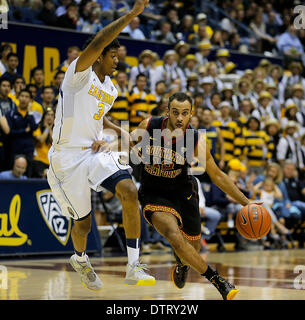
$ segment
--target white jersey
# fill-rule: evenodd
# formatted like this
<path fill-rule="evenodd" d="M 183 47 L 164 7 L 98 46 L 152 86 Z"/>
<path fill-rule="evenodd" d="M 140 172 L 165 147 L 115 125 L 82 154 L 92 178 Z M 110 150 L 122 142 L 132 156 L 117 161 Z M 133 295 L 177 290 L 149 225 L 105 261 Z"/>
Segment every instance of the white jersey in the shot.
<path fill-rule="evenodd" d="M 74 73 L 78 57 L 70 65 L 66 72 L 61 88 L 57 107 L 53 132 L 53 145 L 61 148 L 80 147 L 90 147 L 95 140 L 101 140 L 103 136 L 103 117 L 111 108 L 118 95 L 118 93 L 109 76 L 106 76 L 103 84 L 91 67 L 83 71 Z"/>

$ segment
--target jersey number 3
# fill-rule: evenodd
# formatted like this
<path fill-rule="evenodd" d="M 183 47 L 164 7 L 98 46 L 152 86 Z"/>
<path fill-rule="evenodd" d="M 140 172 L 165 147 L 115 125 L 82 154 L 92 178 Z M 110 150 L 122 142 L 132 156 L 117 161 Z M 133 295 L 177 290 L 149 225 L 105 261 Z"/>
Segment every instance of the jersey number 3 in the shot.
<path fill-rule="evenodd" d="M 105 107 L 103 103 L 99 103 L 98 106 L 99 110 L 97 111 L 99 112 L 94 114 L 94 119 L 96 120 L 100 120 L 104 113 L 104 111 Z"/>

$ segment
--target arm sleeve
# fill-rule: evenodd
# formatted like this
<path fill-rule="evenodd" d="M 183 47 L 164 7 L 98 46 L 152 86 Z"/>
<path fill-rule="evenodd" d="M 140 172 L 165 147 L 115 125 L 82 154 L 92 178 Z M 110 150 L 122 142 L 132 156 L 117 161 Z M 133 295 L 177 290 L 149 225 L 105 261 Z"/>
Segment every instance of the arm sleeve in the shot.
<path fill-rule="evenodd" d="M 70 65 L 65 74 L 65 76 L 62 85 L 63 90 L 73 91 L 77 91 L 85 85 L 88 81 L 90 73 L 92 69 L 92 66 L 91 66 L 85 70 L 80 72 L 75 72 L 76 64 L 78 60 L 78 58 L 77 57 Z"/>

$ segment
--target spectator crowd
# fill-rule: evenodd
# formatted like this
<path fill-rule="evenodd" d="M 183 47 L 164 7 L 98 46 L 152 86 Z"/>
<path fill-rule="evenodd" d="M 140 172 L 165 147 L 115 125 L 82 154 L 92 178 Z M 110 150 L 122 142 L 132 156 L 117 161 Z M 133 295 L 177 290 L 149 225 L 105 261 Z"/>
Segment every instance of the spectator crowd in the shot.
<path fill-rule="evenodd" d="M 141 121 L 147 117 L 166 115 L 169 96 L 178 91 L 186 92 L 193 100 L 193 115 L 190 122 L 194 128 L 206 130 L 208 144 L 212 155 L 217 163 L 249 198 L 262 200 L 273 218 L 270 235 L 261 242 L 265 248 L 287 248 L 292 235 L 289 230 L 305 221 L 305 89 L 304 66 L 302 59 L 304 40 L 302 32 L 295 30 L 290 9 L 281 8 L 273 1 L 246 1 L 247 6 L 241 1 L 220 1 L 219 6 L 234 19 L 246 25 L 257 35 L 253 38 L 241 33 L 245 30 L 225 16 L 219 21 L 220 31 L 207 25 L 207 15 L 201 12 L 196 15 L 186 14 L 181 18 L 182 3 L 171 0 L 159 7 L 154 0 L 143 16 L 135 20 L 122 32 L 138 39 L 152 39 L 173 44 L 173 49 L 166 51 L 161 64 L 157 63 L 160 58 L 156 52 L 145 50 L 138 56 L 138 65 L 131 67 L 126 61 L 127 49 L 124 45 L 118 49 L 119 63 L 112 80 L 118 91 L 118 97 L 107 116 L 118 125 L 123 121 L 129 121 L 129 131 L 134 130 Z M 28 84 L 18 72 L 18 58 L 9 44 L 1 44 L 0 52 L 0 179 L 23 178 L 45 178 L 49 163 L 47 154 L 52 142 L 52 131 L 60 85 L 71 62 L 79 56 L 79 47 L 69 47 L 67 57 L 57 69 L 52 85 L 45 86 L 43 69 L 37 66 L 31 72 L 31 79 Z M 129 1 L 80 1 L 76 4 L 68 0 L 60 2 L 45 0 L 39 17 L 47 24 L 69 28 L 68 20 L 75 15 L 74 28 L 87 32 L 95 32 L 103 27 L 102 20 L 110 20 L 128 10 Z M 202 218 L 205 222 L 203 229 L 203 245 L 215 234 L 218 223 L 222 220 L 226 221 L 229 228 L 234 228 L 234 217 L 241 207 L 212 183 L 207 175 L 198 175 Z M 249 50 L 277 52 L 285 55 L 284 66 L 273 64 L 266 58 L 262 59 L 254 69 L 238 70 L 237 65 L 230 60 L 230 50 L 240 50 L 239 44 L 246 46 Z M 237 236 L 236 248 L 242 249 L 246 247 L 244 240 Z M 200 170 L 200 163 L 195 159 L 191 170 Z M 96 195 L 93 195 L 96 210 L 101 212 Z M 210 59 L 211 48 L 216 48 L 215 58 Z M 104 201 L 113 201 L 113 196 L 108 193 Z M 14 0 L 16 7 L 27 2 Z M 140 28 L 144 20 L 150 28 Z M 191 49 L 191 45 L 198 46 L 194 53 Z M 149 235 L 144 244 L 150 244 Z M 31 1 L 32 6 L 40 1 Z M 163 240 L 157 237 L 158 244 Z M 227 39 L 222 38 L 227 32 Z M 45 22 L 42 17 L 49 18 Z"/>

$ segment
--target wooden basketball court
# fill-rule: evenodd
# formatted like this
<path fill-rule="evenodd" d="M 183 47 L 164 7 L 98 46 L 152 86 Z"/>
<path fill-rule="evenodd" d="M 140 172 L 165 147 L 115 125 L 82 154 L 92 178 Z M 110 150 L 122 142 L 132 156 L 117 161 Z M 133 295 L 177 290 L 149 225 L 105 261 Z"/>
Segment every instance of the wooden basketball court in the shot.
<path fill-rule="evenodd" d="M 68 262 L 69 257 L 61 258 L 44 259 L 40 258 L 30 259 L 1 260 L 1 265 L 6 267 L 8 272 L 8 289 L 0 289 L 0 300 L 10 300 L 71 299 L 140 300 L 222 300 L 216 289 L 202 277 L 192 270 L 189 274 L 188 281 L 184 289 L 180 290 L 175 287 L 171 281 L 171 271 L 174 259 L 171 254 L 142 255 L 142 262 L 148 264 L 150 271 L 157 279 L 156 285 L 152 287 L 127 287 L 123 285 L 127 257 L 91 258 L 91 263 L 103 281 L 103 289 L 97 292 L 86 289 L 81 283 L 78 274 L 74 272 Z M 290 250 L 233 252 L 223 253 L 211 253 L 204 255 L 212 266 L 217 268 L 218 272 L 227 279 L 235 284 L 240 291 L 235 300 L 275 300 L 284 299 L 305 300 L 305 249 L 290 249 Z M 295 270 L 303 267 L 303 279 L 300 271 Z M 297 275 L 301 279 L 298 284 L 296 279 Z"/>

